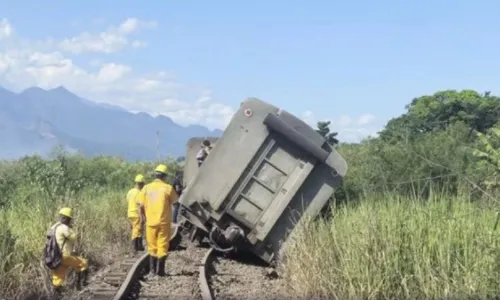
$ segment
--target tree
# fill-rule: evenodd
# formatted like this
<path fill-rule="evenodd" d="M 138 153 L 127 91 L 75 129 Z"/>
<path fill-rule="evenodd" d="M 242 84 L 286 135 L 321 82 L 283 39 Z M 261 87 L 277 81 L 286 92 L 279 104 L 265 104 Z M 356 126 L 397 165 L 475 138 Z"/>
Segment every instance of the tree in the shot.
<path fill-rule="evenodd" d="M 456 91 L 456 90 L 438 91 L 432 95 L 427 95 L 413 99 L 411 103 L 406 106 L 407 112 L 401 116 L 390 120 L 380 134 L 381 139 L 385 141 L 410 139 L 412 140 L 425 133 L 441 131 L 458 122 L 464 122 L 469 128 L 471 133 L 475 131 L 484 133 L 496 123 L 500 117 L 500 97 L 492 96 L 490 92 L 486 92 L 482 95 L 475 91 L 469 90 Z"/>
<path fill-rule="evenodd" d="M 321 121 L 317 123 L 317 127 L 316 132 L 317 132 L 324 137 L 329 144 L 333 146 L 339 144 L 339 140 L 335 137 L 339 134 L 336 132 L 330 132 L 330 128 L 329 127 L 331 123 L 330 121 Z"/>
<path fill-rule="evenodd" d="M 484 183 L 487 188 L 498 188 L 500 185 L 500 152 L 498 149 L 500 142 L 500 128 L 494 127 L 489 129 L 486 134 L 479 132 L 477 133 L 479 148 L 473 148 L 473 155 L 480 160 L 478 166 L 486 169 L 489 167 L 491 167 L 490 173 L 487 180 Z"/>

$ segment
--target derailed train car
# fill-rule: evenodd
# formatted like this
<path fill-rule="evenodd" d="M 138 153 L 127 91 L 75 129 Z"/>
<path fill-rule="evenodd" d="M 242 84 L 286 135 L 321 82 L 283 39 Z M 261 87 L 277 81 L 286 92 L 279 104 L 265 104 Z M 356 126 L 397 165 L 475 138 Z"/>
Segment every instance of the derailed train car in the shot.
<path fill-rule="evenodd" d="M 325 205 L 335 189 L 340 185 L 347 171 L 347 165 L 344 159 L 311 127 L 291 114 L 259 99 L 251 98 L 243 102 L 208 157 L 188 185 L 179 201 L 183 207 L 184 218 L 193 225 L 193 234 L 208 238 L 212 246 L 222 251 L 229 251 L 235 248 L 249 250 L 267 262 L 271 262 L 278 254 L 289 233 L 304 214 L 316 216 Z"/>
<path fill-rule="evenodd" d="M 204 140 L 209 140 L 212 145 L 214 145 L 218 138 L 216 137 L 194 137 L 189 139 L 186 145 L 186 152 L 185 161 L 183 169 L 183 186 L 186 187 L 188 186 L 190 181 L 194 178 L 199 169 L 197 160 L 196 155 L 201 148 L 201 145 Z"/>

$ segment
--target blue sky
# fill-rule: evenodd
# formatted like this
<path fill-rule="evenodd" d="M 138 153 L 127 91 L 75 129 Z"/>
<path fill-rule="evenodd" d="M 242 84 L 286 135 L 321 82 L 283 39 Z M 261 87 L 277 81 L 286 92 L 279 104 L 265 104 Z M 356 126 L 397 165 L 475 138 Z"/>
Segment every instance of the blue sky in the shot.
<path fill-rule="evenodd" d="M 38 73 L 25 82 L 12 75 L 0 77 L 0 83 L 15 89 L 34 84 L 49 88 L 58 84 L 69 85 L 69 89 L 90 99 L 122 105 L 129 109 L 169 114 L 180 123 L 200 123 L 210 127 L 224 126 L 222 111 L 229 115 L 248 95 L 258 97 L 299 115 L 307 116 L 308 121 L 328 119 L 333 121 L 333 129 L 341 132 L 348 139 L 355 139 L 377 130 L 391 118 L 400 115 L 412 98 L 442 89 L 472 89 L 496 92 L 500 77 L 496 38 L 500 27 L 498 12 L 500 2 L 486 1 L 418 1 L 410 2 L 381 0 L 377 1 L 257 1 L 247 2 L 225 1 L 123 1 L 117 2 L 105 1 L 0 1 L 0 18 L 6 18 L 18 37 L 5 44 L 0 38 L 1 51 L 20 49 L 23 42 L 37 48 L 37 53 L 55 54 L 91 75 L 108 63 L 128 67 L 129 80 L 138 80 L 144 76 L 160 76 L 154 72 L 164 72 L 161 83 L 170 85 L 149 94 L 122 90 L 107 87 L 103 82 L 96 83 L 100 88 L 90 92 L 80 80 L 68 81 L 69 75 L 49 80 Z M 124 22 L 128 17 L 144 21 L 144 30 L 131 32 L 126 38 L 147 43 L 144 47 L 126 48 L 110 52 L 61 50 L 57 43 L 87 32 L 89 38 Z M 188 110 L 201 110 L 192 116 Z M 126 98 L 133 93 L 134 99 Z"/>

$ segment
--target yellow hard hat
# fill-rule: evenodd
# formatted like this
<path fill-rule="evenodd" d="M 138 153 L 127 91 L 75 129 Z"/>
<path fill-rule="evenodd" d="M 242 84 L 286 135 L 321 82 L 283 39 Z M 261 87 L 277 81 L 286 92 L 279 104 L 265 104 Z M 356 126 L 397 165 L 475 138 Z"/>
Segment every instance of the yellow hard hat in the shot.
<path fill-rule="evenodd" d="M 72 209 L 67 207 L 63 207 L 65 208 L 60 209 L 59 214 L 67 217 L 72 218 Z"/>
<path fill-rule="evenodd" d="M 138 174 L 135 178 L 135 182 L 138 183 L 144 183 L 144 176 L 142 174 Z"/>
<path fill-rule="evenodd" d="M 159 164 L 156 168 L 155 171 L 161 173 L 166 174 L 168 169 L 168 167 L 167 166 L 163 164 Z"/>

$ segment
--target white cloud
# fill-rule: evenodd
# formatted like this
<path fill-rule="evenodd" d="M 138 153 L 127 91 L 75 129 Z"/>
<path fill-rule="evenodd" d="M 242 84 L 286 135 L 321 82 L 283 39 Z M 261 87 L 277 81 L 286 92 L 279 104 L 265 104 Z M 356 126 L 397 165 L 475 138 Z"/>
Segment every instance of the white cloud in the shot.
<path fill-rule="evenodd" d="M 149 29 L 153 29 L 157 27 L 157 23 L 154 21 L 143 21 L 136 18 L 129 18 L 119 25 L 119 31 L 123 33 L 124 34 L 129 34 L 134 32 L 142 28 Z"/>
<path fill-rule="evenodd" d="M 133 40 L 131 44 L 132 48 L 143 48 L 147 46 L 147 43 L 143 41 L 137 40 Z"/>
<path fill-rule="evenodd" d="M 234 112 L 233 108 L 215 100 L 210 90 L 178 83 L 172 74 L 164 70 L 159 70 L 144 74 L 135 73 L 133 67 L 116 62 L 109 61 L 110 56 L 104 55 L 85 60 L 80 64 L 76 63 L 72 56 L 80 56 L 86 52 L 94 52 L 94 54 L 111 54 L 129 47 L 134 48 L 146 47 L 147 43 L 135 37 L 131 38 L 133 34 L 145 29 L 155 29 L 157 22 L 144 21 L 134 18 L 129 18 L 115 26 L 110 26 L 104 31 L 96 33 L 85 32 L 60 40 L 47 39 L 41 40 L 32 40 L 22 39 L 7 19 L 0 19 L 0 80 L 0 84 L 7 83 L 9 87 L 20 89 L 32 86 L 38 86 L 44 88 L 53 88 L 62 85 L 78 95 L 89 99 L 122 106 L 132 112 L 142 111 L 155 115 L 162 114 L 168 116 L 181 125 L 199 124 L 212 128 L 224 128 L 229 122 Z M 338 132 L 341 141 L 358 141 L 366 136 L 375 134 L 379 129 L 373 123 L 375 118 L 371 113 L 358 116 L 345 115 L 326 119 L 331 121 L 331 129 Z M 305 122 L 314 127 L 319 119 L 309 110 L 300 115 Z M 186 94 L 198 96 L 187 98 Z"/>
<path fill-rule="evenodd" d="M 84 32 L 74 37 L 64 39 L 58 45 L 61 50 L 73 53 L 74 54 L 80 54 L 85 52 L 110 53 L 117 52 L 122 50 L 129 45 L 134 48 L 144 47 L 146 45 L 144 41 L 136 40 L 130 41 L 128 36 L 135 32 L 144 29 L 156 29 L 157 23 L 153 21 L 143 21 L 136 18 L 129 18 L 117 26 L 111 26 L 105 31 L 98 33 L 94 33 Z"/>
<path fill-rule="evenodd" d="M 313 112 L 308 110 L 303 113 L 302 113 L 301 117 L 303 121 L 307 123 L 309 125 L 315 127 L 317 124 L 317 120 L 316 120 Z"/>
<path fill-rule="evenodd" d="M 349 116 L 346 115 L 342 115 L 338 120 L 338 122 L 337 120 L 338 125 L 343 126 L 347 126 L 351 124 L 352 120 Z"/>
<path fill-rule="evenodd" d="M 163 101 L 166 105 L 166 110 L 159 112 L 169 116 L 176 122 L 184 125 L 198 123 L 199 119 L 204 124 L 211 128 L 217 127 L 217 124 L 228 124 L 235 111 L 231 107 L 214 101 L 210 91 L 208 90 L 202 92 L 198 98 L 194 103 L 194 105 L 176 99 L 168 98 Z"/>
<path fill-rule="evenodd" d="M 376 124 L 372 124 L 376 117 L 371 114 L 364 114 L 358 117 L 354 117 L 346 115 L 341 115 L 341 116 L 322 119 L 317 118 L 311 111 L 306 111 L 300 115 L 302 120 L 315 129 L 318 121 L 330 121 L 330 130 L 334 132 L 338 132 L 338 137 L 341 142 L 358 142 L 370 136 L 376 136 L 378 131 L 382 128 Z M 356 120 L 354 123 L 352 119 Z"/>
<path fill-rule="evenodd" d="M 97 74 L 97 80 L 103 82 L 113 82 L 124 77 L 127 73 L 130 73 L 132 69 L 128 66 L 113 63 L 109 63 L 102 66 Z"/>
<path fill-rule="evenodd" d="M 32 86 L 38 86 L 44 88 L 53 88 L 62 85 L 82 97 L 121 106 L 131 111 L 143 111 L 154 115 L 161 114 L 169 116 L 176 122 L 183 125 L 200 124 L 212 128 L 225 128 L 234 111 L 231 107 L 217 102 L 212 96 L 210 91 L 178 83 L 169 72 L 162 70 L 145 74 L 137 74 L 131 66 L 103 60 L 110 57 L 94 57 L 80 65 L 69 54 L 80 55 L 87 51 L 107 54 L 121 50 L 128 46 L 138 48 L 146 46 L 146 42 L 136 39 L 130 40 L 130 35 L 144 29 L 152 29 L 157 26 L 156 22 L 149 22 L 130 18 L 116 26 L 111 26 L 105 31 L 94 34 L 86 32 L 59 41 L 50 39 L 40 40 L 26 40 L 14 34 L 14 27 L 5 19 L 0 19 L 0 39 L 8 39 L 8 43 L 0 43 L 0 83 L 17 90 Z M 186 100 L 186 94 L 199 96 L 194 99 Z"/>
<path fill-rule="evenodd" d="M 371 123 L 377 118 L 373 115 L 371 114 L 364 114 L 358 118 L 357 124 L 360 125 L 366 125 Z"/>
<path fill-rule="evenodd" d="M 14 31 L 13 27 L 12 26 L 8 21 L 7 19 L 3 18 L 1 19 L 0 20 L 0 40 L 8 38 L 12 36 Z"/>

